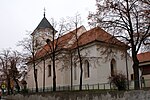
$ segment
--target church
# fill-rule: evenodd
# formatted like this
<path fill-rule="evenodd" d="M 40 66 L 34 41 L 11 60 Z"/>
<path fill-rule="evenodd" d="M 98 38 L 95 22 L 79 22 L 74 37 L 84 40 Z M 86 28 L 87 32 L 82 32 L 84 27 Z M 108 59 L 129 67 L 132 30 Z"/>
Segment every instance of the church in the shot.
<path fill-rule="evenodd" d="M 36 28 L 31 35 L 33 36 L 37 45 L 36 45 L 38 49 L 35 56 L 36 58 L 36 72 L 38 83 L 38 87 L 42 89 L 43 88 L 49 88 L 53 86 L 53 63 L 51 58 L 52 52 L 51 47 L 51 43 L 49 42 L 53 41 L 54 48 L 53 49 L 57 47 L 57 49 L 55 49 L 55 59 L 56 81 L 56 87 L 67 86 L 78 88 L 78 87 L 80 83 L 80 69 L 79 52 L 82 61 L 83 77 L 82 76 L 83 85 L 106 84 L 105 88 L 110 89 L 109 80 L 108 78 L 116 73 L 120 73 L 125 74 L 129 81 L 132 81 L 133 70 L 132 69 L 132 61 L 129 55 L 128 53 L 127 55 L 128 46 L 99 27 L 95 27 L 89 30 L 88 30 L 83 26 L 78 27 L 57 38 L 54 38 L 54 36 L 57 32 L 50 23 L 45 16 L 44 12 L 44 17 Z M 28 72 L 26 76 L 27 87 L 30 89 L 36 88 L 35 87 L 34 77 L 32 63 L 31 61 L 28 65 Z M 102 85 L 102 89 L 104 86 Z M 38 45 L 41 44 L 40 46 Z"/>

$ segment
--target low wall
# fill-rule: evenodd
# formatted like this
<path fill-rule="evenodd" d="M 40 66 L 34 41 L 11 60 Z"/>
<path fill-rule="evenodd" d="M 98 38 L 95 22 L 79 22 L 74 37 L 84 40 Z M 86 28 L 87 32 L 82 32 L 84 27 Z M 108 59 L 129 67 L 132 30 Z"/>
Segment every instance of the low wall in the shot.
<path fill-rule="evenodd" d="M 15 95 L 7 96 L 8 99 L 13 100 L 150 100 L 150 90 L 145 91 L 143 90 L 135 90 L 133 91 L 128 91 L 124 92 L 120 91 L 121 92 L 117 91 L 112 91 L 108 92 L 104 91 L 90 91 L 74 92 L 59 92 L 43 93 L 39 94 L 25 95 L 24 96 L 20 94 Z"/>

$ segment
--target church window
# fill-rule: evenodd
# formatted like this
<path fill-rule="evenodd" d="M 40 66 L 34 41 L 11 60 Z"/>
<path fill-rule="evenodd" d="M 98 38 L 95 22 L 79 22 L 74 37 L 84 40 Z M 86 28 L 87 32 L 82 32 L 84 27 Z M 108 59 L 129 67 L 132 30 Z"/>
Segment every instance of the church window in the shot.
<path fill-rule="evenodd" d="M 131 74 L 131 80 L 134 80 L 134 74 Z"/>
<path fill-rule="evenodd" d="M 38 71 L 39 70 L 35 69 L 35 74 L 37 78 L 38 72 Z"/>
<path fill-rule="evenodd" d="M 48 77 L 52 76 L 51 75 L 51 65 L 48 65 Z"/>
<path fill-rule="evenodd" d="M 116 63 L 115 59 L 112 59 L 111 62 L 110 66 L 111 68 L 111 76 L 114 76 L 116 72 Z"/>
<path fill-rule="evenodd" d="M 84 72 L 84 76 L 85 78 L 89 78 L 90 76 L 90 71 L 89 64 L 88 60 L 85 61 Z"/>
<path fill-rule="evenodd" d="M 75 62 L 74 67 L 74 80 L 77 80 L 77 66 Z"/>

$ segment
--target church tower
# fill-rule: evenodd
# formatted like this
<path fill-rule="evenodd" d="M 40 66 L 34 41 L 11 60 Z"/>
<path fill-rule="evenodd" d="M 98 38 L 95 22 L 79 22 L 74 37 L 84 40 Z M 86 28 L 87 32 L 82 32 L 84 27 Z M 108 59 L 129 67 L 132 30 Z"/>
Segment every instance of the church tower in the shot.
<path fill-rule="evenodd" d="M 55 34 L 57 32 L 46 18 L 45 15 L 45 9 L 44 12 L 44 17 L 43 18 L 39 24 L 36 28 L 31 35 L 32 35 L 34 39 L 35 45 L 36 46 L 40 48 L 42 46 L 46 44 L 46 41 L 47 39 L 52 40 L 53 36 L 53 34 Z"/>

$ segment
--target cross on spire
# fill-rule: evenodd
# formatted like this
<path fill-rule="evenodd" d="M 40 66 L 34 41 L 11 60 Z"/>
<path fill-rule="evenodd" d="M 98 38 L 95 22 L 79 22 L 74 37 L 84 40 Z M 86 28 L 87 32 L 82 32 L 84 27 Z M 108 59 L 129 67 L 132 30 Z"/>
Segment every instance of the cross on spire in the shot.
<path fill-rule="evenodd" d="M 46 10 L 44 6 L 44 8 L 44 18 L 45 16 L 45 12 Z"/>

